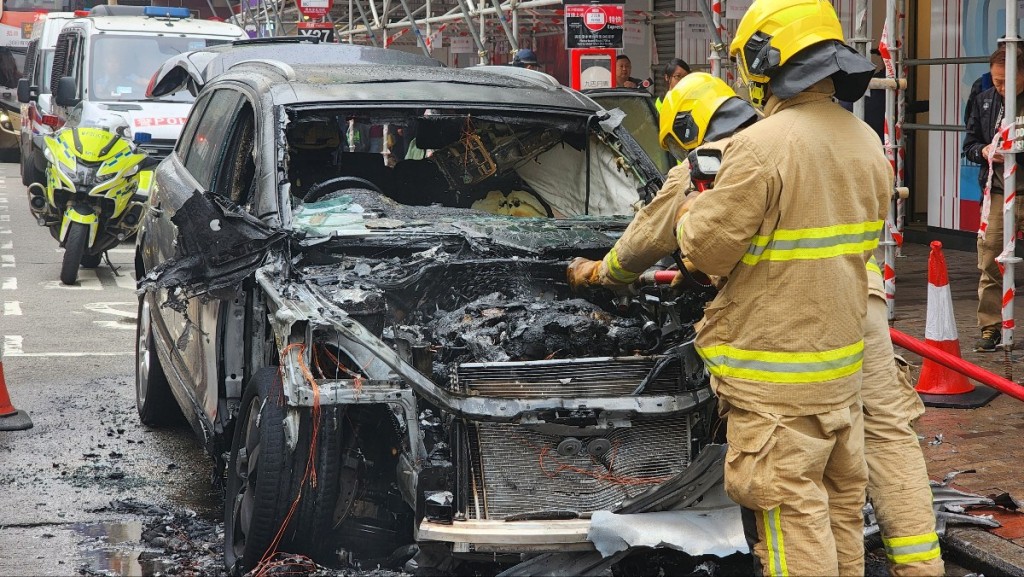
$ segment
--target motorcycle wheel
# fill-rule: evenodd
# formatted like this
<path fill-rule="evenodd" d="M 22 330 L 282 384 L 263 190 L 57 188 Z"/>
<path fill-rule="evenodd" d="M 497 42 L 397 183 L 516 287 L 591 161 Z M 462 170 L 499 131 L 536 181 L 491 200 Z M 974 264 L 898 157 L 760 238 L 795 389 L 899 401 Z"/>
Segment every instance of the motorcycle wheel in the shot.
<path fill-rule="evenodd" d="M 256 567 L 285 521 L 294 500 L 302 487 L 302 497 L 278 546 L 280 550 L 307 555 L 315 559 L 327 551 L 340 482 L 340 408 L 327 406 L 322 407 L 315 463 L 317 484 L 302 486 L 311 440 L 311 411 L 302 412 L 295 451 L 290 451 L 285 443 L 284 420 L 286 409 L 281 391 L 281 379 L 276 367 L 261 369 L 251 379 L 245 390 L 235 424 L 228 465 L 225 505 L 224 561 L 228 571 L 241 575 Z"/>
<path fill-rule="evenodd" d="M 81 264 L 88 239 L 89 231 L 89 226 L 76 222 L 71 222 L 64 246 L 65 250 L 63 258 L 60 276 L 61 282 L 66 285 L 73 285 L 77 282 L 78 271 Z"/>
<path fill-rule="evenodd" d="M 82 256 L 81 266 L 84 268 L 90 269 L 97 268 L 101 264 L 103 256 L 102 254 L 86 254 Z"/>
<path fill-rule="evenodd" d="M 46 182 L 45 173 L 37 168 L 36 163 L 36 153 L 34 152 L 26 156 L 23 156 L 20 164 L 21 170 L 22 182 L 26 187 L 34 183 L 39 183 L 43 184 Z"/>
<path fill-rule="evenodd" d="M 182 414 L 173 395 L 154 346 L 152 315 L 149 303 L 144 296 L 139 298 L 136 341 L 136 403 L 141 423 L 153 427 L 175 423 L 181 420 Z"/>

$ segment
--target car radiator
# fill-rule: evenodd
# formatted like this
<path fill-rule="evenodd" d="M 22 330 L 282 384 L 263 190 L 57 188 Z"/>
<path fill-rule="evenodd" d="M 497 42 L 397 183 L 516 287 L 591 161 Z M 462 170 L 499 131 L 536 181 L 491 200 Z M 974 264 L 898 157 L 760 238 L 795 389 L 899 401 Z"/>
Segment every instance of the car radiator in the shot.
<path fill-rule="evenodd" d="M 686 414 L 641 420 L 634 419 L 630 427 L 613 428 L 594 436 L 572 436 L 546 433 L 524 425 L 498 423 L 464 422 L 470 460 L 465 490 L 467 517 L 486 519 L 538 519 L 571 517 L 597 510 L 613 509 L 618 503 L 640 493 L 684 469 L 691 462 L 691 435 L 696 415 Z M 459 365 L 456 382 L 463 391 L 482 396 L 526 398 L 549 397 L 593 397 L 631 394 L 656 365 L 658 357 L 617 358 L 470 364 Z M 701 386 L 683 377 L 678 360 L 668 362 L 641 394 L 673 394 Z M 588 449 L 596 439 L 606 452 L 593 456 Z M 579 451 L 566 451 L 566 440 L 571 448 L 579 440 Z"/>

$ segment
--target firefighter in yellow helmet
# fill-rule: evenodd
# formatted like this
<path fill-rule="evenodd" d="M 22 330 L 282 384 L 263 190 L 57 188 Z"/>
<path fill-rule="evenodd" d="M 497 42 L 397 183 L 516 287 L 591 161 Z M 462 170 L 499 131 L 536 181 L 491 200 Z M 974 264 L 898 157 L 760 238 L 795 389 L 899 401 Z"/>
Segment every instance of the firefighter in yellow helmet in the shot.
<path fill-rule="evenodd" d="M 671 151 L 682 163 L 669 170 L 665 183 L 652 201 L 638 212 L 622 236 L 602 260 L 596 261 L 580 258 L 573 260 L 568 269 L 569 284 L 576 290 L 586 286 L 600 285 L 613 290 L 623 289 L 637 280 L 641 273 L 676 250 L 675 226 L 683 199 L 693 188 L 690 179 L 690 166 L 685 160 L 688 153 L 707 141 L 715 141 L 729 136 L 757 119 L 756 111 L 747 103 L 737 97 L 732 89 L 722 80 L 705 73 L 691 73 L 681 80 L 666 96 L 660 117 L 660 140 L 662 147 Z M 706 146 L 721 146 L 723 142 L 719 141 Z M 675 135 L 686 133 L 682 140 Z M 679 124 L 680 129 L 673 129 L 674 124 Z"/>
<path fill-rule="evenodd" d="M 874 66 L 843 43 L 840 22 L 828 0 L 755 0 L 739 23 L 730 51 L 753 104 L 764 111 L 764 119 L 734 136 L 726 146 L 714 188 L 686 202 L 676 230 L 681 251 L 701 272 L 729 278 L 706 311 L 695 341 L 710 373 L 727 426 L 726 492 L 751 512 L 756 530 L 754 552 L 765 575 L 863 575 L 863 506 L 868 475 L 864 454 L 864 422 L 860 399 L 868 286 L 866 266 L 880 234 L 893 186 L 893 173 L 873 131 L 832 99 L 856 100 L 866 91 Z"/>

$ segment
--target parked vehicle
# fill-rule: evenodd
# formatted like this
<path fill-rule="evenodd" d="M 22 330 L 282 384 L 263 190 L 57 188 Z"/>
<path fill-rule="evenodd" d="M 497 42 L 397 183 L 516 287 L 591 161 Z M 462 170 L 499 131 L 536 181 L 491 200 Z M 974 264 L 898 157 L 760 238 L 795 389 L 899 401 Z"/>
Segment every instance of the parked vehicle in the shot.
<path fill-rule="evenodd" d="M 71 12 L 50 12 L 38 15 L 32 24 L 22 77 L 18 82 L 17 99 L 20 104 L 19 140 L 21 177 L 24 185 L 28 186 L 35 182 L 44 183 L 46 163 L 43 153 L 43 136 L 52 133 L 59 123 L 57 117 L 52 114 L 52 98 L 50 84 L 57 38 L 64 25 L 76 16 Z"/>
<path fill-rule="evenodd" d="M 467 559 L 519 561 L 521 554 L 594 550 L 587 533 L 599 512 L 628 510 L 640 498 L 684 484 L 689 504 L 700 502 L 723 467 L 689 468 L 712 447 L 715 410 L 707 374 L 692 345 L 692 322 L 702 314 L 703 297 L 658 285 L 624 298 L 596 290 L 587 300 L 572 294 L 564 277 L 573 256 L 602 257 L 629 222 L 635 205 L 653 196 L 663 182 L 659 171 L 621 124 L 592 100 L 539 72 L 509 67 L 443 68 L 420 56 L 351 45 L 291 46 L 306 56 L 293 59 L 284 47 L 271 59 L 258 44 L 186 54 L 163 68 L 153 84 L 200 90 L 176 149 L 157 167 L 149 211 L 137 236 L 136 272 L 140 288 L 136 389 L 141 422 L 155 426 L 182 412 L 226 477 L 224 562 L 230 570 L 251 570 L 274 547 L 315 556 L 341 551 L 371 564 L 417 550 L 418 569 L 449 569 Z M 679 499 L 660 499 L 658 507 L 684 506 Z M 696 542 L 683 530 L 674 541 Z"/>
<path fill-rule="evenodd" d="M 29 188 L 30 209 L 40 225 L 48 227 L 51 234 L 64 249 L 60 280 L 67 285 L 75 284 L 80 266 L 95 268 L 106 251 L 134 234 L 141 222 L 146 196 L 138 193 L 141 183 L 152 177 L 152 162 L 125 137 L 127 126 L 117 126 L 120 117 L 112 117 L 115 126 L 65 127 L 53 134 L 45 136 L 46 184 L 32 183 Z"/>
<path fill-rule="evenodd" d="M 54 94 L 52 112 L 57 124 L 88 125 L 94 117 L 101 118 L 113 113 L 123 116 L 131 130 L 149 133 L 152 138 L 141 146 L 148 154 L 159 159 L 165 157 L 174 146 L 194 98 L 185 91 L 158 99 L 146 99 L 146 89 L 154 73 L 166 59 L 184 52 L 248 37 L 240 27 L 227 23 L 193 19 L 188 9 L 165 7 L 96 6 L 89 16 L 75 19 L 65 24 L 58 37 L 50 83 Z M 140 15 L 122 15 L 134 11 Z"/>

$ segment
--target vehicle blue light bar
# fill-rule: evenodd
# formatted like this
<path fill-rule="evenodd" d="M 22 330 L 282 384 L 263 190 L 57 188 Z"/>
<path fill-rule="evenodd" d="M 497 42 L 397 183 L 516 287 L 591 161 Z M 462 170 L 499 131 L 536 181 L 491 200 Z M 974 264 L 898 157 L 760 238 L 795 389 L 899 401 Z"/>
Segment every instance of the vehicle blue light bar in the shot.
<path fill-rule="evenodd" d="M 143 15 L 150 17 L 177 18 L 189 18 L 191 15 L 190 9 L 183 7 L 148 6 L 143 9 Z"/>

